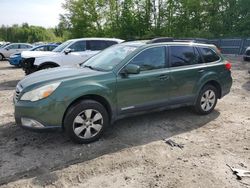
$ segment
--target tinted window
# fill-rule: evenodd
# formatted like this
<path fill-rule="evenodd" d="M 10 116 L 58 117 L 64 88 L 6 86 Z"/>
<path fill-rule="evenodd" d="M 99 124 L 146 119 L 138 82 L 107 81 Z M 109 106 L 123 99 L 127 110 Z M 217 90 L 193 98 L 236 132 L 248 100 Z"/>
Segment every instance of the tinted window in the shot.
<path fill-rule="evenodd" d="M 74 43 L 70 46 L 68 47 L 74 52 L 78 52 L 87 50 L 86 49 L 86 45 L 85 41 L 78 41 Z"/>
<path fill-rule="evenodd" d="M 201 63 L 201 59 L 198 52 L 194 50 L 196 49 L 190 46 L 172 46 L 170 47 L 171 61 L 171 67 L 175 67 L 182 66 L 191 65 Z"/>
<path fill-rule="evenodd" d="M 90 41 L 87 41 L 88 46 L 87 49 L 93 51 L 99 51 L 104 49 L 108 47 L 108 43 L 107 45 L 106 41 L 94 40 Z"/>
<path fill-rule="evenodd" d="M 247 50 L 246 52 L 246 56 L 247 54 L 249 57 L 250 53 L 250 50 Z"/>
<path fill-rule="evenodd" d="M 130 63 L 135 64 L 140 66 L 141 70 L 141 71 L 145 71 L 150 70 L 164 68 L 166 64 L 165 57 L 165 47 L 154 47 L 156 48 L 151 48 L 146 50 L 142 52 L 134 58 L 133 59 Z"/>
<path fill-rule="evenodd" d="M 200 48 L 202 47 L 199 48 L 205 62 L 206 63 L 217 61 L 221 58 L 211 49 L 209 48 Z"/>

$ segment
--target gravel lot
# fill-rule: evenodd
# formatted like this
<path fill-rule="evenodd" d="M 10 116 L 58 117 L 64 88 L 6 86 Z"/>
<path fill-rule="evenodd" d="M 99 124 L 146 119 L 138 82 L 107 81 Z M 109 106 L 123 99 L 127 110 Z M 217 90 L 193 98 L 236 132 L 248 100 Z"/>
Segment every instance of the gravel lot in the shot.
<path fill-rule="evenodd" d="M 183 108 L 139 116 L 118 121 L 112 126 L 108 130 L 100 141 L 87 145 L 75 145 L 62 132 L 44 133 L 36 133 L 24 130 L 16 126 L 14 121 L 12 99 L 15 87 L 18 81 L 25 76 L 22 70 L 11 66 L 5 61 L 0 62 L 0 187 L 101 187 L 179 187 L 250 187 L 250 176 L 238 181 L 227 165 L 250 171 L 250 77 L 243 63 L 236 56 L 234 60 L 232 72 L 234 81 L 231 93 L 219 101 L 214 112 L 206 116 L 199 116 L 195 114 L 188 108 Z M 177 143 L 183 144 L 184 148 L 172 147 L 164 142 L 164 139 L 171 139 Z"/>

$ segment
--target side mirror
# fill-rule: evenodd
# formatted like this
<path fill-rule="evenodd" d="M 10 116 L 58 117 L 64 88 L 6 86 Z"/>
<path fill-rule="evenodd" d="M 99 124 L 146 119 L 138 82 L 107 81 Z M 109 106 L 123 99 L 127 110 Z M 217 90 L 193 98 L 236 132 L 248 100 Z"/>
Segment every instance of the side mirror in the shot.
<path fill-rule="evenodd" d="M 10 48 L 6 48 L 7 52 L 9 49 Z"/>
<path fill-rule="evenodd" d="M 133 64 L 128 64 L 121 72 L 121 74 L 125 75 L 132 74 L 139 74 L 140 72 L 140 66 Z"/>
<path fill-rule="evenodd" d="M 65 55 L 66 55 L 72 52 L 73 51 L 69 48 L 68 48 L 64 50 Z"/>

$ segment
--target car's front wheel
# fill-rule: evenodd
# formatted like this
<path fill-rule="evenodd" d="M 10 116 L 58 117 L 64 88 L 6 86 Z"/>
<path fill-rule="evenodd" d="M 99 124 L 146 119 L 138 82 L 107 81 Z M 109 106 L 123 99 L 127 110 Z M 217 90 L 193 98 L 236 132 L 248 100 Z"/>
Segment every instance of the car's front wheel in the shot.
<path fill-rule="evenodd" d="M 207 85 L 203 87 L 200 92 L 195 105 L 194 107 L 196 112 L 199 114 L 208 114 L 212 112 L 215 107 L 217 103 L 218 96 L 218 92 L 216 88 L 212 85 Z"/>
<path fill-rule="evenodd" d="M 4 57 L 1 53 L 0 56 L 0 61 L 4 60 Z"/>
<path fill-rule="evenodd" d="M 72 106 L 68 111 L 65 117 L 64 124 L 65 130 L 68 135 L 74 142 L 79 143 L 89 143 L 95 141 L 100 138 L 104 130 L 107 126 L 109 122 L 108 114 L 104 106 L 97 102 L 92 100 L 84 100 L 75 105 Z"/>

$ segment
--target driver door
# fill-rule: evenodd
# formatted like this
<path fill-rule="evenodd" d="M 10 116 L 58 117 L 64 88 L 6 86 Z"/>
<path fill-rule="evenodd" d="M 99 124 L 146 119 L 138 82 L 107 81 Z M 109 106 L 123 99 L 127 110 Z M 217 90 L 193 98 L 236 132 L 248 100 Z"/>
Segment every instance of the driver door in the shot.
<path fill-rule="evenodd" d="M 70 49 L 70 52 L 68 53 L 63 52 L 64 54 L 62 58 L 62 66 L 76 66 L 81 63 L 85 61 L 86 42 L 86 41 L 82 40 L 83 41 L 77 41 L 67 48 Z"/>
<path fill-rule="evenodd" d="M 169 72 L 167 65 L 167 51 L 165 46 L 161 46 L 159 47 L 155 47 L 149 48 L 141 52 L 132 59 L 128 64 L 135 64 L 139 66 L 141 70 L 139 74 L 129 74 L 126 76 L 119 74 L 117 78 L 117 106 L 119 114 L 129 113 L 135 111 L 150 109 L 166 103 L 168 100 Z"/>

